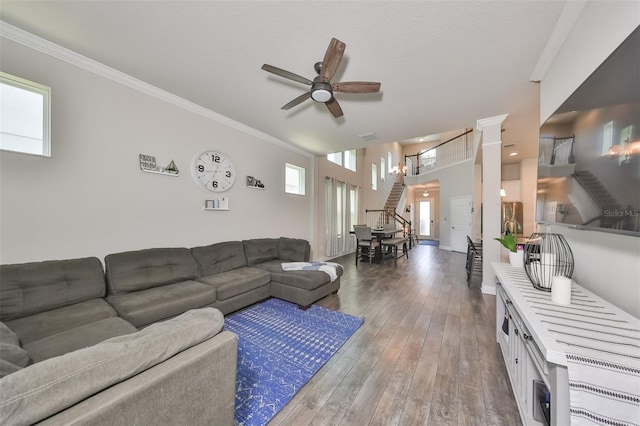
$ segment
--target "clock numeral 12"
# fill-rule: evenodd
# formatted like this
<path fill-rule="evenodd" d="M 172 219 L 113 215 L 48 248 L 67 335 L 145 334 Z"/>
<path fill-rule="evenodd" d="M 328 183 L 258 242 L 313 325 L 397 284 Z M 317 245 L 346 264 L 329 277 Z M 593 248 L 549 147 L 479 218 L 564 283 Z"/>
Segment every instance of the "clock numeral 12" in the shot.
<path fill-rule="evenodd" d="M 215 154 L 213 154 L 212 157 L 212 161 L 218 163 L 220 163 L 220 159 L 221 160 L 219 155 Z"/>

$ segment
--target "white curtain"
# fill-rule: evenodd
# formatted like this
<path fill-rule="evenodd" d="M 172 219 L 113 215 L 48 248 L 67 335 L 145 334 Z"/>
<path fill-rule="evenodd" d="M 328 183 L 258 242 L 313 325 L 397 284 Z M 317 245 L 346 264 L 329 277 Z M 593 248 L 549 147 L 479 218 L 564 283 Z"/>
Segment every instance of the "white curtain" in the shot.
<path fill-rule="evenodd" d="M 353 225 L 352 221 L 357 220 L 358 202 L 358 188 L 336 180 L 332 178 L 327 177 L 325 183 L 326 233 L 325 235 L 326 245 L 325 255 L 329 257 L 333 257 L 348 253 L 354 249 L 355 245 L 354 237 L 350 233 Z M 355 214 L 352 213 L 355 208 Z"/>

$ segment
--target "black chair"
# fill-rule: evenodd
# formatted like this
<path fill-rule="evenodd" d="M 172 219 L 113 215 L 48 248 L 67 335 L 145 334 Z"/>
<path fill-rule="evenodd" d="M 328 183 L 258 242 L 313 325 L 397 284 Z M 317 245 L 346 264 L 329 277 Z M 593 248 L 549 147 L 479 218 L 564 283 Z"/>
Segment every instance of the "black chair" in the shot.
<path fill-rule="evenodd" d="M 468 247 L 467 251 L 466 266 L 467 278 L 468 286 L 470 287 L 472 275 L 477 275 L 482 276 L 482 243 L 474 243 L 468 235 L 467 237 Z"/>

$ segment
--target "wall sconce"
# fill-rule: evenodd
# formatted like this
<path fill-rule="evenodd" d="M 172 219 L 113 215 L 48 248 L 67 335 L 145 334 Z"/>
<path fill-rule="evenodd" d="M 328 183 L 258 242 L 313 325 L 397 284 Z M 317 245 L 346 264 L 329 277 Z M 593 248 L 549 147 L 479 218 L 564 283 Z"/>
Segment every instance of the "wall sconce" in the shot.
<path fill-rule="evenodd" d="M 629 162 L 631 156 L 640 154 L 640 140 L 634 141 L 632 142 L 629 137 L 621 144 L 617 144 L 612 146 L 609 150 L 609 155 L 613 158 L 620 157 L 624 157 L 621 162 L 622 163 Z"/>
<path fill-rule="evenodd" d="M 500 197 L 506 197 L 507 193 L 506 195 L 506 192 L 504 188 L 501 188 L 500 191 Z"/>
<path fill-rule="evenodd" d="M 424 198 L 425 196 L 425 198 L 429 196 L 429 193 L 426 191 L 422 194 Z"/>

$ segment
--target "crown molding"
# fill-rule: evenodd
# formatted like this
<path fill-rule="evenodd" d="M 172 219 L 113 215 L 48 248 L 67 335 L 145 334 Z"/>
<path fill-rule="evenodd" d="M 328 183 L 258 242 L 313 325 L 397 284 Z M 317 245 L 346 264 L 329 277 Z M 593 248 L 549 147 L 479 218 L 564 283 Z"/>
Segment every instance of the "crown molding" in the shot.
<path fill-rule="evenodd" d="M 150 84 L 89 58 L 0 20 L 0 36 L 58 59 L 97 75 L 103 77 L 130 88 L 193 113 L 235 129 L 264 141 L 313 159 L 314 154 L 253 128 L 236 121 Z"/>
<path fill-rule="evenodd" d="M 477 120 L 477 130 L 482 131 L 484 130 L 484 128 L 497 125 L 501 125 L 503 121 L 507 118 L 509 114 L 502 114 L 504 115 L 495 116 Z"/>
<path fill-rule="evenodd" d="M 565 3 L 551 34 L 535 66 L 530 78 L 531 82 L 540 82 L 544 77 L 548 69 L 560 50 L 585 6 L 587 2 L 586 0 L 572 0 Z"/>

